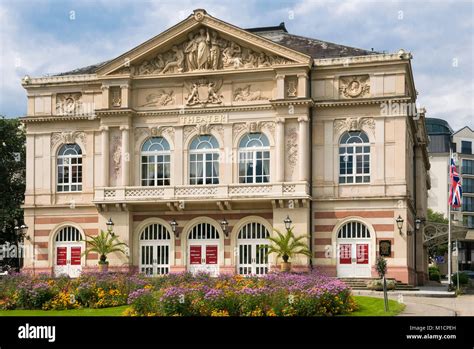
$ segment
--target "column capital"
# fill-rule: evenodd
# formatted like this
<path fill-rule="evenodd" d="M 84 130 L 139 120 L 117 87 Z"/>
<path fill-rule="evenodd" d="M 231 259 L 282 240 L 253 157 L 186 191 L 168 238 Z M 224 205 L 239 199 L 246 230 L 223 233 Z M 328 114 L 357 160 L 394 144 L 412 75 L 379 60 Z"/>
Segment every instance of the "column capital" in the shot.
<path fill-rule="evenodd" d="M 302 122 L 308 122 L 309 120 L 309 119 L 308 115 L 300 115 L 302 116 L 298 116 L 297 121 L 301 123 Z"/>
<path fill-rule="evenodd" d="M 276 80 L 280 80 L 285 78 L 285 75 L 283 74 L 276 74 L 275 78 Z"/>
<path fill-rule="evenodd" d="M 277 124 L 284 124 L 286 120 L 285 118 L 281 117 L 277 117 L 275 121 Z"/>
<path fill-rule="evenodd" d="M 298 73 L 297 76 L 297 78 L 308 78 L 308 74 L 304 73 Z"/>
<path fill-rule="evenodd" d="M 108 132 L 109 130 L 109 126 L 108 126 L 103 125 L 99 127 L 99 130 L 104 132 Z"/>
<path fill-rule="evenodd" d="M 129 131 L 130 129 L 131 128 L 127 125 L 123 125 L 119 127 L 120 131 Z"/>
<path fill-rule="evenodd" d="M 107 90 L 111 87 L 107 85 L 106 85 L 102 85 L 101 88 L 101 90 Z"/>
<path fill-rule="evenodd" d="M 120 87 L 122 89 L 126 89 L 130 87 L 130 85 L 128 84 L 121 84 Z"/>

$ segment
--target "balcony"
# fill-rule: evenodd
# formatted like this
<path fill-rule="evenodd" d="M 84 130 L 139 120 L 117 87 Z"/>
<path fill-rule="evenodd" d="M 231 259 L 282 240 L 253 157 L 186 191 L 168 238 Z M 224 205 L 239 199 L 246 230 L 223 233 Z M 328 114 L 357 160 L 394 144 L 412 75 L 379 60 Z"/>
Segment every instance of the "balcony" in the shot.
<path fill-rule="evenodd" d="M 138 186 L 128 187 L 113 187 L 99 188 L 95 189 L 94 199 L 94 203 L 99 204 L 130 203 L 183 201 L 187 200 L 194 201 L 226 201 L 252 199 L 306 199 L 310 197 L 310 190 L 308 182 L 287 182 L 283 183 L 248 184 L 212 185 L 187 185 L 173 186 L 151 187 Z"/>

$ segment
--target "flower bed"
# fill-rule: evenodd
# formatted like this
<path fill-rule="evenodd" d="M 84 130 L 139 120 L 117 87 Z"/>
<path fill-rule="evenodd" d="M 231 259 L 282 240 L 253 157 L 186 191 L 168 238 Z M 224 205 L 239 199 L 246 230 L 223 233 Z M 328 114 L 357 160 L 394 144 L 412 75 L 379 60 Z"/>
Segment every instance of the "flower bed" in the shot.
<path fill-rule="evenodd" d="M 328 316 L 348 313 L 354 310 L 356 306 L 349 288 L 341 281 L 314 272 L 303 274 L 275 273 L 260 278 L 224 275 L 214 278 L 206 274 L 198 274 L 194 276 L 189 273 L 172 274 L 156 278 L 145 278 L 144 276 L 120 273 L 92 274 L 84 274 L 76 279 L 41 276 L 32 278 L 21 275 L 13 275 L 0 279 L 0 309 L 46 309 L 103 308 L 129 304 L 126 314 L 132 316 Z"/>

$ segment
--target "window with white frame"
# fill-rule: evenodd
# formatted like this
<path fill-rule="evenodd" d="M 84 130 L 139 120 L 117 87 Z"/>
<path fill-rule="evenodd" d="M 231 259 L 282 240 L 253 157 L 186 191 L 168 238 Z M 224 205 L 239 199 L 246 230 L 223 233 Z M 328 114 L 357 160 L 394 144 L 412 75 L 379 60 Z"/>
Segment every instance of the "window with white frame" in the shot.
<path fill-rule="evenodd" d="M 368 183 L 370 182 L 370 145 L 368 137 L 364 131 L 351 131 L 349 132 L 345 132 L 341 137 L 339 145 L 339 184 Z"/>
<path fill-rule="evenodd" d="M 195 137 L 190 146 L 189 168 L 190 184 L 192 185 L 219 184 L 219 146 L 217 140 L 212 135 L 203 135 Z"/>
<path fill-rule="evenodd" d="M 270 153 L 269 142 L 266 136 L 262 133 L 252 133 L 244 135 L 239 144 L 239 183 L 266 183 L 270 181 Z"/>
<path fill-rule="evenodd" d="M 142 186 L 163 186 L 170 185 L 170 146 L 166 139 L 162 137 L 153 137 L 144 142 L 141 151 L 141 182 Z"/>
<path fill-rule="evenodd" d="M 75 144 L 65 144 L 59 149 L 57 159 L 57 192 L 77 192 L 82 191 L 82 151 L 79 145 Z"/>

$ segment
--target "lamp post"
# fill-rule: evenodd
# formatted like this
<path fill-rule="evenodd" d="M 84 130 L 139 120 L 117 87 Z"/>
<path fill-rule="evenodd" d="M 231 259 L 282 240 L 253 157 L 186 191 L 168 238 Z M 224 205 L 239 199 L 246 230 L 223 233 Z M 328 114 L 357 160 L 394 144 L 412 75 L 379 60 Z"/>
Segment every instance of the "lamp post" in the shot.
<path fill-rule="evenodd" d="M 175 235 L 176 238 L 179 238 L 179 232 L 177 235 L 176 230 L 176 229 L 178 225 L 178 224 L 174 218 L 171 222 L 170 220 L 170 226 L 171 224 L 172 231 Z"/>
<path fill-rule="evenodd" d="M 229 223 L 228 222 L 225 218 L 220 222 L 220 224 L 222 229 L 226 237 L 228 237 L 227 227 Z"/>
<path fill-rule="evenodd" d="M 113 231 L 114 224 L 111 218 L 111 216 L 107 222 L 106 221 L 107 229 L 108 233 L 112 236 L 115 236 L 115 233 Z"/>
<path fill-rule="evenodd" d="M 17 224 L 14 228 L 14 229 L 16 236 L 21 239 L 25 238 L 30 241 L 30 237 L 31 236 L 27 235 L 28 226 L 24 224 L 23 224 L 19 226 Z"/>

